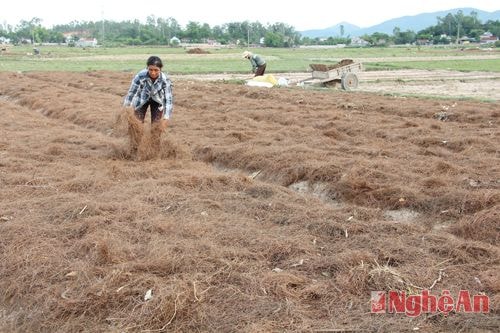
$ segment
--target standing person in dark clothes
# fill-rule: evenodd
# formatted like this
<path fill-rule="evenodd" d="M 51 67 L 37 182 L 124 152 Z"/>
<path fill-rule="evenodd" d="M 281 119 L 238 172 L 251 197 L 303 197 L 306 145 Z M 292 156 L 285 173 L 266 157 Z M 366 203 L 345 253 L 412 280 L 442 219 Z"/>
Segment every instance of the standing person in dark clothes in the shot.
<path fill-rule="evenodd" d="M 248 59 L 250 62 L 252 66 L 252 71 L 255 75 L 256 76 L 263 76 L 266 68 L 266 62 L 260 55 L 254 54 L 246 50 L 243 54 L 243 58 Z"/>

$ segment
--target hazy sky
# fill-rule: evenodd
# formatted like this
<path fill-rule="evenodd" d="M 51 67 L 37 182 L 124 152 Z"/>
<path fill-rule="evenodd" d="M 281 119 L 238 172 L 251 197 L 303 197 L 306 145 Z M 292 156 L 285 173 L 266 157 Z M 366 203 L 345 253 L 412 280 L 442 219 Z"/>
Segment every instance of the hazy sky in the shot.
<path fill-rule="evenodd" d="M 230 22 L 258 21 L 264 24 L 268 23 L 283 22 L 295 27 L 299 31 L 308 29 L 325 28 L 343 22 L 347 22 L 363 27 L 371 26 L 392 18 L 463 7 L 471 7 L 492 12 L 500 9 L 500 0 L 494 0 L 364 0 L 346 0 L 342 1 L 328 0 L 285 1 L 279 0 L 252 0 L 248 1 L 228 0 L 158 0 L 154 1 L 122 0 L 3 0 L 0 6 L 0 23 L 16 25 L 22 20 L 30 20 L 34 17 L 42 18 L 42 26 L 49 27 L 74 21 L 99 21 L 103 18 L 107 20 L 120 21 L 137 19 L 143 23 L 149 15 L 165 18 L 174 17 L 183 27 L 190 21 L 209 24 L 212 26 Z"/>

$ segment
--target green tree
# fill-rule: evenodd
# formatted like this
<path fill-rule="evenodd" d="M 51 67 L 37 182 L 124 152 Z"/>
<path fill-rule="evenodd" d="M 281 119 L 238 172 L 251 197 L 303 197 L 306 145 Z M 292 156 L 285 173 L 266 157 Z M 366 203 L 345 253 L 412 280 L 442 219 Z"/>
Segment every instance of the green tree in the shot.
<path fill-rule="evenodd" d="M 373 46 L 379 46 L 383 47 L 387 46 L 391 43 L 391 39 L 389 35 L 384 33 L 376 32 L 370 35 L 363 35 L 362 38 L 368 42 Z"/>
<path fill-rule="evenodd" d="M 464 15 L 462 11 L 458 11 L 455 15 L 448 13 L 444 18 L 440 17 L 437 17 L 437 24 L 434 26 L 428 27 L 418 32 L 419 36 L 423 34 L 432 34 L 434 44 L 448 44 L 451 42 L 456 42 L 457 39 L 465 35 L 478 41 L 480 37 L 483 33 L 488 31 L 497 36 L 500 35 L 500 21 L 494 21 L 490 20 L 483 24 L 481 22 L 478 18 L 477 12 L 472 11 L 469 15 Z M 449 37 L 443 37 L 443 35 L 447 35 Z"/>
<path fill-rule="evenodd" d="M 193 42 L 198 43 L 202 41 L 202 38 L 206 38 L 206 31 L 200 23 L 192 21 L 191 21 L 187 24 L 184 34 L 183 32 L 183 36 L 189 39 Z"/>
<path fill-rule="evenodd" d="M 395 27 L 393 30 L 394 38 L 394 43 L 398 45 L 412 44 L 416 41 L 416 37 L 418 35 L 414 32 L 410 30 L 404 31 L 406 32 L 401 32 L 399 27 Z"/>
<path fill-rule="evenodd" d="M 246 41 L 247 37 L 247 30 L 243 24 L 244 23 L 238 22 L 231 22 L 229 23 L 224 25 L 225 32 L 227 35 L 228 40 L 235 42 L 238 40 L 241 41 Z"/>
<path fill-rule="evenodd" d="M 500 20 L 492 21 L 494 20 L 489 20 L 483 25 L 483 29 L 490 32 L 494 35 L 498 37 L 500 37 Z"/>
<path fill-rule="evenodd" d="M 283 47 L 284 45 L 284 35 L 276 32 L 268 31 L 265 36 L 265 46 L 272 47 Z"/>
<path fill-rule="evenodd" d="M 270 32 L 279 36 L 278 39 L 277 36 L 271 37 L 274 38 L 274 42 L 277 42 L 277 40 L 281 40 L 282 45 L 276 47 L 292 47 L 300 42 L 300 34 L 296 32 L 294 28 L 290 25 L 283 23 L 279 22 L 268 26 L 268 33 Z M 267 45 L 267 41 L 265 44 Z"/>
<path fill-rule="evenodd" d="M 36 28 L 40 28 L 41 26 L 41 19 L 39 18 L 34 17 L 29 21 L 21 20 L 19 25 L 16 27 L 15 36 L 19 41 L 22 40 L 29 40 L 33 43 L 35 43 L 35 32 Z"/>
<path fill-rule="evenodd" d="M 228 43 L 228 38 L 222 26 L 218 25 L 217 25 L 212 28 L 212 36 L 215 40 L 219 41 L 223 45 Z"/>

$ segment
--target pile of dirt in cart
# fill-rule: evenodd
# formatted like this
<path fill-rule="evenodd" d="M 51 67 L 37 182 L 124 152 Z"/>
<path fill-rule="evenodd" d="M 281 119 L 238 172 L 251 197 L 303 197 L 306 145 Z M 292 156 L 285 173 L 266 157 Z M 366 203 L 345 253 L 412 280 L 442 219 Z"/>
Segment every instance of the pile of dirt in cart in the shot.
<path fill-rule="evenodd" d="M 497 331 L 500 312 L 500 258 L 498 216 L 500 209 L 499 104 L 457 100 L 432 100 L 293 88 L 266 89 L 238 85 L 176 80 L 175 85 L 175 109 L 166 132 L 159 135 L 153 125 L 134 122 L 120 106 L 134 74 L 106 72 L 79 73 L 0 73 L 0 128 L 0 326 L 0 332 L 142 332 L 163 331 L 190 332 L 359 331 L 378 332 Z M 370 313 L 372 291 L 400 291 L 417 297 L 426 290 L 437 297 L 450 296 L 457 304 L 461 290 L 490 300 L 487 313 L 465 313 L 468 308 L 454 306 L 452 312 L 427 311 L 410 317 L 412 304 L 406 303 L 409 313 Z M 436 117 L 446 108 L 452 117 Z"/>
<path fill-rule="evenodd" d="M 193 49 L 188 49 L 187 52 L 189 54 L 209 54 L 210 52 L 206 50 L 204 50 L 200 48 L 191 48 Z"/>
<path fill-rule="evenodd" d="M 332 65 L 320 64 L 310 64 L 311 69 L 315 71 L 328 71 L 337 68 L 349 65 L 355 62 L 351 59 L 344 59 L 342 60 L 336 64 Z"/>

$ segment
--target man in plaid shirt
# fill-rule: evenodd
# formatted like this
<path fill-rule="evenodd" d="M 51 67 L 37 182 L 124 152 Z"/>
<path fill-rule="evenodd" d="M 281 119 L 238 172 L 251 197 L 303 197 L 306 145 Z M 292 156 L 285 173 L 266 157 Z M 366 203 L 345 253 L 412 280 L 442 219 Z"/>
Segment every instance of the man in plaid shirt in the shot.
<path fill-rule="evenodd" d="M 126 107 L 132 106 L 136 117 L 143 123 L 148 107 L 150 107 L 152 124 L 159 121 L 159 126 L 162 131 L 166 129 L 168 121 L 172 115 L 173 105 L 172 83 L 165 73 L 161 71 L 163 66 L 162 61 L 158 56 L 150 56 L 147 61 L 147 68 L 142 70 L 135 75 L 123 104 Z"/>

